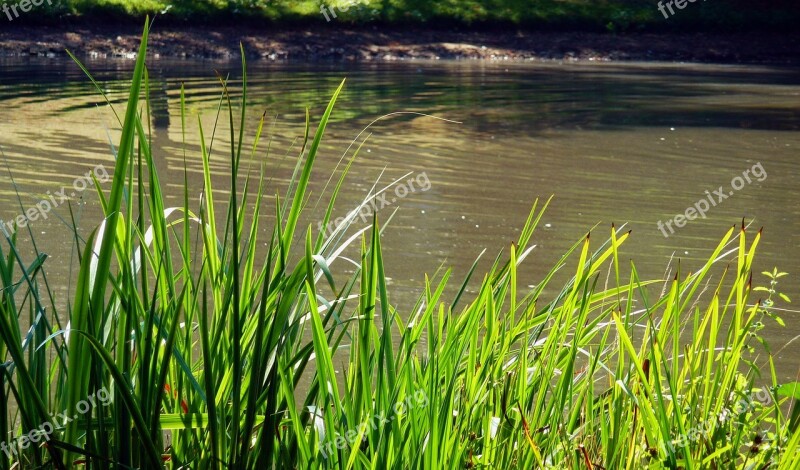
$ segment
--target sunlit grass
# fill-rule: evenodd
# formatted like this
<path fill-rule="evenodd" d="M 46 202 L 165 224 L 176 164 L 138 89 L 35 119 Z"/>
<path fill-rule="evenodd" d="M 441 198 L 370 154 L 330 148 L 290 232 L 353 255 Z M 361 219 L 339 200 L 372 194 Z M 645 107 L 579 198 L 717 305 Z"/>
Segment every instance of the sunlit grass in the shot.
<path fill-rule="evenodd" d="M 753 292 L 752 263 L 761 234 L 734 227 L 726 232 L 698 273 L 677 272 L 671 280 L 643 281 L 619 253 L 631 234 L 612 227 L 606 237 L 586 236 L 574 245 L 533 289 L 520 289 L 516 269 L 533 254 L 536 228 L 547 204 L 535 203 L 516 241 L 499 254 L 484 274 L 473 267 L 450 298 L 448 269 L 424 281 L 424 292 L 413 307 L 394 305 L 385 279 L 380 232 L 389 229 L 377 223 L 354 232 L 345 222 L 327 235 L 299 225 L 307 209 L 307 190 L 323 136 L 342 83 L 313 131 L 309 118 L 293 179 L 273 207 L 264 196 L 278 191 L 267 184 L 268 164 L 248 170 L 255 155 L 262 155 L 264 123 L 247 120 L 246 66 L 240 85 L 221 80 L 218 127 L 229 131 L 230 192 L 224 197 L 211 186 L 211 144 L 218 125 L 209 131 L 189 116 L 181 98 L 181 127 L 200 125 L 199 154 L 185 154 L 202 162 L 204 181 L 203 201 L 194 207 L 186 183 L 180 207 L 167 207 L 150 144 L 145 32 L 133 76 L 111 186 L 97 189 L 105 217 L 85 240 L 74 234 L 81 255 L 74 296 L 67 311 L 55 311 L 40 254 L 19 253 L 13 236 L 6 239 L 1 258 L 0 353 L 4 357 L 2 399 L 7 406 L 0 425 L 7 442 L 27 434 L 63 411 L 79 418 L 65 424 L 59 418 L 47 440 L 20 446 L 12 459 L 0 454 L 0 466 L 27 468 L 318 468 L 798 468 L 800 459 L 794 384 L 779 384 L 771 355 L 759 335 L 761 322 L 776 319 L 770 307 L 779 297 L 773 282 L 760 300 Z M 330 268 L 350 245 L 361 251 L 355 276 L 337 279 Z M 321 226 L 327 227 L 338 193 L 345 190 L 348 164 L 335 181 Z M 108 389 L 114 401 L 83 412 L 81 402 Z M 261 215 L 271 211 L 275 217 L 267 238 L 259 238 Z M 561 269 L 575 274 L 561 287 L 551 281 Z M 247 128 L 256 132 L 253 140 L 244 142 Z M 234 104 L 234 85 L 243 104 Z"/>

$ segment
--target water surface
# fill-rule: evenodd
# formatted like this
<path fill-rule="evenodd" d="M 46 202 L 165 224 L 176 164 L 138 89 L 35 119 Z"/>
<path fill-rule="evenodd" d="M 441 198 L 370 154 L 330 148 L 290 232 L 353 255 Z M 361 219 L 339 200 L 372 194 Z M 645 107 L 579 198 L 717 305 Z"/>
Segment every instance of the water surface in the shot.
<path fill-rule="evenodd" d="M 394 304 L 407 313 L 422 290 L 423 277 L 443 266 L 452 266 L 457 285 L 484 247 L 487 263 L 516 237 L 535 198 L 555 197 L 533 241 L 538 245 L 519 277 L 524 285 L 534 285 L 565 250 L 594 227 L 597 241 L 607 236 L 612 222 L 634 231 L 622 254 L 635 260 L 643 277 L 668 277 L 667 264 L 672 259 L 672 273 L 679 257 L 683 274 L 698 269 L 727 229 L 745 219 L 754 231 L 765 228 L 755 272 L 776 267 L 792 274 L 778 288 L 794 299 L 800 299 L 800 191 L 796 161 L 800 147 L 800 79 L 797 68 L 631 64 L 499 64 L 462 62 L 394 64 L 250 65 L 251 132 L 263 111 L 268 115 L 272 154 L 259 153 L 255 166 L 266 160 L 274 189 L 289 179 L 302 132 L 305 106 L 316 120 L 341 79 L 348 80 L 322 149 L 313 185 L 312 204 L 354 137 L 379 117 L 401 111 L 435 115 L 461 124 L 409 114 L 387 117 L 369 127 L 370 136 L 350 174 L 335 216 L 345 215 L 379 177 L 386 183 L 407 174 L 421 185 L 403 197 L 391 192 L 380 212 L 381 219 L 398 209 L 384 240 L 387 275 L 392 279 Z M 119 139 L 119 127 L 113 114 L 74 63 L 57 60 L 5 61 L 0 61 L 0 144 L 26 209 L 100 164 L 112 169 L 112 147 Z M 154 61 L 151 65 L 154 144 L 161 176 L 177 206 L 182 196 L 184 157 L 189 168 L 190 194 L 196 202 L 202 186 L 197 127 L 197 115 L 210 135 L 219 98 L 217 74 L 238 78 L 238 63 Z M 62 219 L 70 218 L 66 203 L 32 225 L 39 249 L 49 254 L 49 278 L 64 299 L 75 273 L 74 242 Z M 131 63 L 126 61 L 87 62 L 113 102 L 122 110 Z M 702 217 L 670 232 L 658 227 L 721 187 L 727 196 Z M 225 119 L 215 137 L 212 165 L 218 189 L 228 187 Z M 0 186 L 0 218 L 7 221 L 22 212 L 8 172 L 3 169 Z M 787 328 L 770 327 L 767 333 L 775 351 L 800 333 L 800 313 L 783 312 Z M 89 190 L 72 198 L 74 203 L 87 196 L 76 212 L 84 235 L 100 221 L 96 198 Z M 778 354 L 781 376 L 794 378 L 800 362 L 792 344 Z M 185 158 L 179 114 L 180 85 L 185 86 L 189 119 Z M 271 226 L 266 216 L 263 233 Z"/>

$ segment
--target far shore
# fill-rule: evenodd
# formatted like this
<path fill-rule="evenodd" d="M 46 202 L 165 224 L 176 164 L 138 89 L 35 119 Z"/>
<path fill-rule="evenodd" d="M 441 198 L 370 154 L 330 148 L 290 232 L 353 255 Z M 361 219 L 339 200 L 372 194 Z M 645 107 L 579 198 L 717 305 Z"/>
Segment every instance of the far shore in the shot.
<path fill-rule="evenodd" d="M 503 61 L 642 61 L 746 64 L 798 65 L 800 61 L 800 33 L 636 33 L 542 32 L 519 30 L 456 30 L 368 26 L 358 28 L 342 25 L 327 25 L 319 27 L 209 27 L 191 28 L 155 24 L 150 37 L 150 53 L 153 57 L 221 60 L 239 58 L 239 43 L 244 45 L 249 59 L 280 61 L 381 61 L 420 59 L 426 60 L 449 59 Z M 142 32 L 132 26 L 12 26 L 0 30 L 0 57 L 63 57 L 67 48 L 78 56 L 133 58 Z"/>

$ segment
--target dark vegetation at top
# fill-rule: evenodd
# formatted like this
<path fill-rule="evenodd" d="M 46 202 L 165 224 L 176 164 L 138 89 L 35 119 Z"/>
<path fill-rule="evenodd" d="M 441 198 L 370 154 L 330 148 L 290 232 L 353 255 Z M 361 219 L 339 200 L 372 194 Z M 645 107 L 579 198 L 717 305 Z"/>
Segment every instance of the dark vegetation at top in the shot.
<path fill-rule="evenodd" d="M 673 8 L 675 14 L 666 19 L 658 9 L 656 0 L 449 0 L 440 1 L 419 0 L 54 0 L 14 19 L 14 24 L 66 24 L 101 21 L 130 22 L 138 24 L 143 14 L 159 14 L 158 22 L 195 25 L 247 23 L 266 26 L 323 24 L 327 22 L 320 10 L 322 5 L 337 8 L 337 17 L 330 20 L 347 25 L 425 25 L 443 27 L 500 28 L 511 26 L 536 29 L 624 32 L 631 31 L 715 31 L 736 32 L 745 30 L 792 31 L 800 18 L 800 9 L 794 0 L 745 1 L 739 0 L 686 1 L 684 9 Z M 338 7 L 348 6 L 347 11 L 341 12 Z"/>

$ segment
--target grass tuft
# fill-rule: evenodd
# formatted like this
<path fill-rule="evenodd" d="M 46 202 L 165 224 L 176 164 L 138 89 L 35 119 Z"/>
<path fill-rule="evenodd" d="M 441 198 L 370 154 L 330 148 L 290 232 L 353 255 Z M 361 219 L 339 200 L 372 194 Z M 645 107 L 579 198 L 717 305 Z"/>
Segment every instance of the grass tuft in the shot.
<path fill-rule="evenodd" d="M 378 221 L 350 236 L 345 222 L 328 234 L 302 228 L 306 192 L 326 126 L 344 82 L 336 91 L 313 133 L 308 118 L 304 143 L 288 193 L 277 201 L 267 241 L 259 238 L 266 169 L 240 180 L 243 152 L 257 155 L 264 121 L 259 121 L 254 142 L 246 142 L 246 63 L 238 114 L 229 82 L 223 79 L 217 122 L 227 114 L 230 137 L 231 188 L 224 213 L 217 214 L 205 131 L 200 123 L 200 153 L 184 157 L 201 159 L 205 183 L 200 207 L 191 207 L 186 188 L 182 206 L 168 208 L 144 123 L 149 123 L 149 84 L 146 66 L 147 23 L 134 73 L 111 188 L 97 191 L 106 217 L 84 242 L 75 236 L 81 259 L 73 300 L 65 312 L 42 307 L 52 298 L 45 276 L 46 260 L 38 251 L 27 265 L 12 235 L 0 249 L 0 354 L 4 359 L 0 430 L 20 445 L 0 454 L 1 468 L 237 468 L 627 468 L 799 468 L 798 383 L 778 384 L 769 347 L 758 334 L 764 321 L 777 320 L 772 301 L 789 301 L 775 287 L 784 273 L 771 272 L 762 298 L 754 294 L 752 263 L 762 234 L 731 227 L 697 273 L 677 272 L 669 282 L 640 280 L 635 265 L 622 266 L 618 254 L 631 233 L 612 227 L 608 238 L 587 235 L 572 246 L 533 290 L 522 290 L 516 272 L 535 247 L 531 244 L 546 204 L 535 203 L 517 239 L 481 277 L 476 295 L 464 295 L 476 272 L 474 266 L 451 300 L 445 295 L 452 271 L 425 280 L 424 291 L 412 309 L 398 310 L 387 287 Z M 330 267 L 353 243 L 360 243 L 360 269 L 349 279 L 334 279 Z M 322 226 L 326 227 L 345 175 L 333 188 Z M 569 267 L 575 275 L 563 285 L 553 285 L 554 274 Z M 184 136 L 189 121 L 181 94 L 181 123 Z M 89 397 L 103 402 L 85 412 L 82 405 Z M 341 374 L 334 369 L 334 357 L 347 359 Z M 52 423 L 51 433 L 36 434 L 44 423 Z M 53 417 L 62 410 L 74 420 Z"/>

